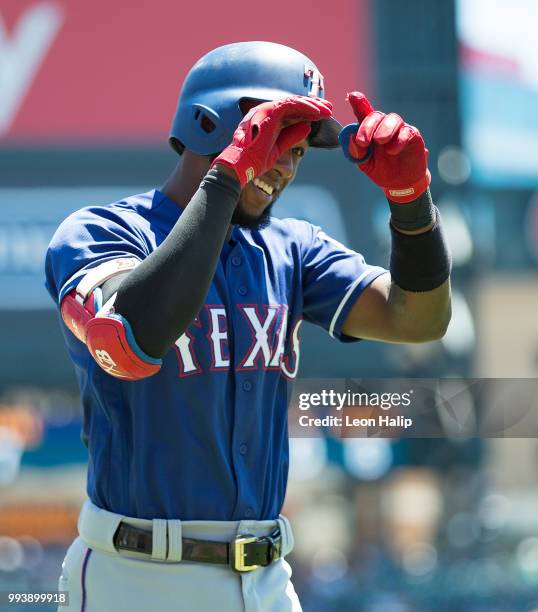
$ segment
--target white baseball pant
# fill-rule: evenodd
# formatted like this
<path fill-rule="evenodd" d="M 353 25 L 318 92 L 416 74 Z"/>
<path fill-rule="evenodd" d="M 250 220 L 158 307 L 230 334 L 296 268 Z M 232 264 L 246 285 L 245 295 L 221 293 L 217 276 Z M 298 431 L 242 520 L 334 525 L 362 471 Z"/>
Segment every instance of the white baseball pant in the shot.
<path fill-rule="evenodd" d="M 268 535 L 278 526 L 281 532 L 283 556 L 293 549 L 293 534 L 288 520 L 282 516 L 276 521 L 187 521 L 156 519 L 148 520 L 125 517 L 99 508 L 88 500 L 82 507 L 78 523 L 79 535 L 67 551 L 59 581 L 59 590 L 69 592 L 69 607 L 58 607 L 58 612 L 78 611 L 85 612 L 203 612 L 301 612 L 301 606 L 290 579 L 291 569 L 288 563 L 282 558 L 265 567 L 248 572 L 239 573 L 224 565 L 181 561 L 181 537 L 230 542 L 238 535 L 251 534 L 259 537 Z M 121 521 L 153 532 L 153 556 L 116 550 L 112 540 Z"/>

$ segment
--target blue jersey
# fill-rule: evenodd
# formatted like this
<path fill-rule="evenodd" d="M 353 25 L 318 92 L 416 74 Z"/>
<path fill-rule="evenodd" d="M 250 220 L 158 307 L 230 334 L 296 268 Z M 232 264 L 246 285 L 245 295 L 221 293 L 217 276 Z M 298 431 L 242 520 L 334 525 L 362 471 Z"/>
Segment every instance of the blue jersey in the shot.
<path fill-rule="evenodd" d="M 97 506 L 132 517 L 201 520 L 273 519 L 279 514 L 285 495 L 288 471 L 287 382 L 297 374 L 299 362 L 299 327 L 303 319 L 325 328 L 336 339 L 348 341 L 340 330 L 349 310 L 365 287 L 386 270 L 367 265 L 361 255 L 341 245 L 309 222 L 273 219 L 268 227 L 255 231 L 235 228 L 223 252 L 203 308 L 164 358 L 161 370 L 154 376 L 134 382 L 123 381 L 106 373 L 96 364 L 85 346 L 61 323 L 67 348 L 76 370 L 84 411 L 83 434 L 89 450 L 87 495 Z M 75 212 L 60 225 L 49 246 L 46 262 L 46 285 L 56 304 L 79 283 L 87 271 L 109 259 L 128 258 L 144 259 L 163 241 L 181 215 L 181 208 L 157 190 L 105 206 L 92 206 Z"/>

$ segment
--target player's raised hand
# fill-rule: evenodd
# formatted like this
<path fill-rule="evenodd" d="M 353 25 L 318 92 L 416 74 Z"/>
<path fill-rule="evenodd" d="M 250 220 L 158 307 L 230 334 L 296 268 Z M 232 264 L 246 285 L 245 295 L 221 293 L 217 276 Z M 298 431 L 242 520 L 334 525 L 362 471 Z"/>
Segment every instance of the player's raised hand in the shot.
<path fill-rule="evenodd" d="M 213 161 L 212 166 L 223 164 L 234 170 L 242 187 L 248 182 L 270 169 L 284 152 L 307 137 L 311 130 L 311 122 L 330 117 L 332 113 L 332 105 L 328 101 L 317 98 L 297 95 L 274 101 L 262 103 L 248 111 L 233 135 L 232 143 Z"/>
<path fill-rule="evenodd" d="M 415 200 L 428 188 L 431 178 L 427 165 L 428 153 L 423 139 L 418 129 L 408 124 L 398 115 L 394 113 L 386 114 L 375 110 L 367 98 L 361 93 L 356 91 L 348 94 L 347 99 L 351 105 L 358 122 L 345 127 L 339 134 L 340 143 L 346 157 L 352 161 L 375 183 L 382 188 L 389 199 L 398 203 L 405 203 Z"/>

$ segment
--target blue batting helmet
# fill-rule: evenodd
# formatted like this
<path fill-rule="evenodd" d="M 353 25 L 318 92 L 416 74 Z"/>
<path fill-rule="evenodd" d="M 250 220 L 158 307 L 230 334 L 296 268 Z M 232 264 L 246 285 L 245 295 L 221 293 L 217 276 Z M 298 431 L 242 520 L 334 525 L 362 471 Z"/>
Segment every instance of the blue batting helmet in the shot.
<path fill-rule="evenodd" d="M 323 77 L 313 62 L 303 54 L 285 45 L 268 42 L 253 41 L 228 44 L 212 50 L 196 62 L 189 72 L 182 87 L 169 139 L 171 145 L 180 155 L 186 148 L 200 155 L 211 155 L 221 151 L 232 142 L 233 134 L 243 116 L 240 104 L 244 99 L 266 101 L 296 95 L 324 97 L 324 82 Z M 313 123 L 309 141 L 311 147 L 334 148 L 339 147 L 338 134 L 342 126 L 332 118 Z"/>

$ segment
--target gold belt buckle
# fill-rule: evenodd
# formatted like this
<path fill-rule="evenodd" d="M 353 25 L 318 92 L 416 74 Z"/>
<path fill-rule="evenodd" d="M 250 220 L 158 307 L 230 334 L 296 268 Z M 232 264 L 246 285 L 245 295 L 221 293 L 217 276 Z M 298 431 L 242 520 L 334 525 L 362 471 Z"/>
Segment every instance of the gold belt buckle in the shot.
<path fill-rule="evenodd" d="M 259 565 L 245 565 L 245 559 L 246 553 L 244 549 L 245 545 L 251 543 L 256 542 L 258 538 L 249 534 L 248 534 L 237 537 L 234 541 L 233 546 L 234 553 L 233 566 L 236 571 L 241 572 L 248 572 L 256 569 L 260 567 Z"/>

